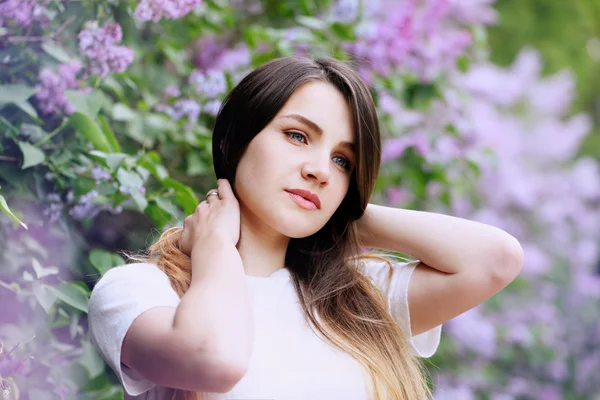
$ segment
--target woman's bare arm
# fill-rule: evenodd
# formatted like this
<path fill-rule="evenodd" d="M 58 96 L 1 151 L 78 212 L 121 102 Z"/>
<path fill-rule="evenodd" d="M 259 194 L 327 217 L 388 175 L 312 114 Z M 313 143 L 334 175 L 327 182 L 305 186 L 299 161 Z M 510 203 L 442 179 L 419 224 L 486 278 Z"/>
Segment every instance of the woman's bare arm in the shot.
<path fill-rule="evenodd" d="M 233 243 L 217 235 L 210 235 L 195 246 L 192 252 L 192 281 L 189 289 L 182 298 L 177 308 L 167 307 L 154 308 L 143 313 L 132 324 L 125 338 L 121 354 L 122 362 L 145 378 L 162 386 L 199 391 L 225 392 L 231 389 L 245 374 L 253 343 L 253 319 L 250 296 L 240 255 Z"/>

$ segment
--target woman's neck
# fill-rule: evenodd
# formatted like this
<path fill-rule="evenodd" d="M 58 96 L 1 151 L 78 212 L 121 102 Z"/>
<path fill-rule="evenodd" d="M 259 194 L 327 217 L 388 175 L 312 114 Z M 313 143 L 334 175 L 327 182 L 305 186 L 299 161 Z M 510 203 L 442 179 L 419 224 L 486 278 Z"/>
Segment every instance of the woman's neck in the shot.
<path fill-rule="evenodd" d="M 240 239 L 237 245 L 238 250 L 243 263 L 246 275 L 261 277 L 266 277 L 278 270 L 285 267 L 285 256 L 290 239 L 266 225 L 259 227 L 242 217 L 240 227 Z"/>

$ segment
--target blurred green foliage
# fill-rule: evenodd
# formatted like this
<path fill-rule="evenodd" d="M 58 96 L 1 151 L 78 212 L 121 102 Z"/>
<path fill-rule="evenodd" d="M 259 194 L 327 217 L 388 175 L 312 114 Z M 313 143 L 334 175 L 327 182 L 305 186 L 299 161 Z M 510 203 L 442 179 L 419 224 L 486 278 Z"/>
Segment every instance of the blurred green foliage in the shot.
<path fill-rule="evenodd" d="M 594 123 L 594 130 L 582 145 L 581 154 L 591 155 L 600 158 L 600 0 L 498 0 L 495 5 L 500 15 L 499 23 L 488 30 L 492 62 L 501 65 L 507 65 L 511 63 L 519 51 L 525 46 L 530 46 L 540 50 L 544 60 L 544 73 L 551 74 L 566 68 L 570 69 L 576 74 L 578 95 L 573 104 L 575 112 L 585 112 L 592 116 Z"/>

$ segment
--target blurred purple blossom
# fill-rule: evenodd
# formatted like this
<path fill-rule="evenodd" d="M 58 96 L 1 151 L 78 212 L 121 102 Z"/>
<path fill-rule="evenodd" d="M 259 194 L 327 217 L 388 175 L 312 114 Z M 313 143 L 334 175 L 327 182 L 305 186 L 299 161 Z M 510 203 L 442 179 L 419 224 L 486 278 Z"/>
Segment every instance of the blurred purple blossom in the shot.
<path fill-rule="evenodd" d="M 124 72 L 133 61 L 134 57 L 134 53 L 132 49 L 124 46 L 118 46 L 122 39 L 122 31 L 120 25 L 115 23 L 100 27 L 97 21 L 89 21 L 85 24 L 85 28 L 78 34 L 79 42 L 79 49 L 82 55 L 88 58 L 90 72 L 103 77 L 112 72 Z"/>
<path fill-rule="evenodd" d="M 484 24 L 487 25 L 495 23 L 498 18 L 498 12 L 492 7 L 496 0 L 450 0 L 448 14 L 449 18 L 456 21 L 461 24 L 472 25 Z"/>
<path fill-rule="evenodd" d="M 62 212 L 64 208 L 64 204 L 61 199 L 59 194 L 55 193 L 51 193 L 46 196 L 46 203 L 42 209 L 42 215 L 48 218 L 49 222 L 53 223 L 59 220 L 62 215 Z"/>
<path fill-rule="evenodd" d="M 12 24 L 15 24 L 24 28 L 28 28 L 33 24 L 40 24 L 44 27 L 49 21 L 48 13 L 45 6 L 51 1 L 49 0 L 5 0 L 0 2 L 0 26 L 8 27 Z"/>
<path fill-rule="evenodd" d="M 196 93 L 207 99 L 213 99 L 225 93 L 227 89 L 227 83 L 225 75 L 221 70 L 209 70 L 205 72 L 197 70 L 194 70 L 190 75 L 189 82 L 195 89 Z"/>
<path fill-rule="evenodd" d="M 248 47 L 243 43 L 234 45 L 228 37 L 205 36 L 198 39 L 194 46 L 193 60 L 196 67 L 200 70 L 205 72 L 209 70 L 220 70 L 224 72 L 232 72 L 240 69 L 247 69 L 251 61 L 251 56 Z"/>
<path fill-rule="evenodd" d="M 345 23 L 350 23 L 354 21 L 358 18 L 361 4 L 360 4 L 359 0 L 335 0 L 330 10 L 330 16 L 331 20 L 338 22 Z"/>
<path fill-rule="evenodd" d="M 170 98 L 175 98 L 180 96 L 181 94 L 181 92 L 179 88 L 175 85 L 171 84 L 166 87 L 164 91 L 165 95 Z"/>
<path fill-rule="evenodd" d="M 96 181 L 96 185 L 102 181 L 108 180 L 111 179 L 111 174 L 107 171 L 98 166 L 96 166 L 91 170 L 92 178 Z"/>
<path fill-rule="evenodd" d="M 74 108 L 68 101 L 64 95 L 65 90 L 73 90 L 77 88 L 79 83 L 76 77 L 77 73 L 81 70 L 81 65 L 76 62 L 68 64 L 62 64 L 58 66 L 56 73 L 47 68 L 42 69 L 39 74 L 36 86 L 37 91 L 35 96 L 39 102 L 39 107 L 43 114 L 64 113 L 68 115 L 74 112 Z"/>
<path fill-rule="evenodd" d="M 471 33 L 462 25 L 475 22 L 469 18 L 477 19 L 478 22 L 491 21 L 487 12 L 489 10 L 484 1 L 471 1 L 481 7 L 476 11 L 462 3 L 439 0 L 393 2 L 388 0 L 380 2 L 378 6 L 371 6 L 371 17 L 361 22 L 357 29 L 359 40 L 348 44 L 347 49 L 362 60 L 362 73 L 370 81 L 372 73 L 386 76 L 393 70 L 410 73 L 425 81 L 431 81 L 437 77 L 456 69 L 456 61 L 472 43 Z M 466 13 L 469 9 L 473 14 Z"/>
<path fill-rule="evenodd" d="M 466 348 L 471 350 L 488 358 L 494 357 L 496 350 L 496 329 L 490 320 L 480 313 L 479 308 L 474 308 L 458 316 L 449 323 L 446 331 L 450 333 L 455 339 L 459 343 Z"/>
<path fill-rule="evenodd" d="M 69 211 L 69 213 L 74 220 L 82 220 L 86 218 L 92 219 L 102 211 L 109 211 L 114 214 L 118 214 L 122 212 L 122 207 L 120 206 L 113 208 L 109 205 L 94 203 L 93 200 L 100 194 L 94 189 L 79 198 Z M 68 201 L 73 201 L 73 194 L 72 190 L 67 197 Z"/>
<path fill-rule="evenodd" d="M 162 18 L 169 19 L 175 19 L 182 18 L 204 2 L 201 0 L 141 0 L 138 4 L 134 12 L 135 18 L 140 21 L 148 21 L 159 22 Z"/>
<path fill-rule="evenodd" d="M 205 104 L 203 108 L 204 112 L 210 115 L 215 116 L 217 115 L 220 109 L 221 105 L 221 101 L 219 100 L 211 100 Z"/>
<path fill-rule="evenodd" d="M 451 387 L 445 386 L 441 386 L 436 389 L 434 396 L 435 400 L 475 400 L 476 397 L 471 388 L 463 384 L 463 385 Z"/>

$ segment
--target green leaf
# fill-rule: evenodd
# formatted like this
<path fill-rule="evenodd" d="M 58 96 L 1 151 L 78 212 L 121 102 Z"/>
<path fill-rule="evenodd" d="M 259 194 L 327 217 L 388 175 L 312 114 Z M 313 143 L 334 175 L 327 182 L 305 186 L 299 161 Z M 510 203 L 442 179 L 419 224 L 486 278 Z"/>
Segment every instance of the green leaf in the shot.
<path fill-rule="evenodd" d="M 44 309 L 47 314 L 50 310 L 55 301 L 57 296 L 51 289 L 51 287 L 42 283 L 38 280 L 34 280 L 32 283 L 32 290 L 36 299 L 40 305 Z"/>
<path fill-rule="evenodd" d="M 46 276 L 55 275 L 59 273 L 59 271 L 58 267 L 53 266 L 47 267 L 46 268 L 42 267 L 40 263 L 34 258 L 32 261 L 32 266 L 37 277 L 37 279 L 40 279 Z"/>
<path fill-rule="evenodd" d="M 62 63 L 70 63 L 77 60 L 70 55 L 65 48 L 55 43 L 46 41 L 46 42 L 42 43 L 41 47 L 46 53 Z"/>
<path fill-rule="evenodd" d="M 169 177 L 163 180 L 162 183 L 164 188 L 171 188 L 175 189 L 176 193 L 176 200 L 184 210 L 187 216 L 188 215 L 192 214 L 199 202 L 196 196 L 193 191 L 190 187 L 179 182 Z"/>
<path fill-rule="evenodd" d="M 89 93 L 82 93 L 71 90 L 66 90 L 64 94 L 67 99 L 75 109 L 76 113 L 81 113 L 87 116 L 91 119 L 94 119 L 97 115 L 101 108 L 104 101 L 102 92 L 95 90 Z"/>
<path fill-rule="evenodd" d="M 175 205 L 168 198 L 162 197 L 155 197 L 150 203 L 145 212 L 148 216 L 152 219 L 159 229 L 162 229 L 166 224 L 170 222 L 178 215 L 178 211 Z"/>
<path fill-rule="evenodd" d="M 352 41 L 356 40 L 356 36 L 352 25 L 344 24 L 338 23 L 340 22 L 336 22 L 330 25 L 331 31 L 340 39 L 348 41 Z"/>
<path fill-rule="evenodd" d="M 210 172 L 210 168 L 207 164 L 202 158 L 198 152 L 189 152 L 186 157 L 187 165 L 186 173 L 190 176 L 201 175 L 205 174 Z"/>
<path fill-rule="evenodd" d="M 39 120 L 39 116 L 37 112 L 33 106 L 28 102 L 26 101 L 22 101 L 24 102 L 15 103 L 20 109 L 32 117 L 37 120 Z"/>
<path fill-rule="evenodd" d="M 167 177 L 168 177 L 168 172 L 164 166 L 160 164 L 162 162 L 158 154 L 154 152 L 150 152 L 141 156 L 138 160 L 138 165 L 139 165 L 145 168 L 159 181 L 161 181 Z"/>
<path fill-rule="evenodd" d="M 5 199 L 1 194 L 0 197 L 0 210 L 2 210 L 10 219 L 24 227 L 26 229 L 28 229 L 26 224 L 21 221 L 20 219 L 15 216 L 9 208 L 7 203 Z"/>
<path fill-rule="evenodd" d="M 121 184 L 127 187 L 132 188 L 139 188 L 143 183 L 142 179 L 137 173 L 132 171 L 128 171 L 120 167 L 117 172 L 117 178 Z"/>
<path fill-rule="evenodd" d="M 0 85 L 0 105 L 11 103 L 16 104 L 24 102 L 31 96 L 36 93 L 36 89 L 32 87 L 20 84 L 8 84 L 6 85 Z"/>
<path fill-rule="evenodd" d="M 55 296 L 67 304 L 77 309 L 86 313 L 88 312 L 88 297 L 86 292 L 80 287 L 72 282 L 65 282 L 55 287 L 49 286 L 48 287 L 49 290 L 54 293 Z"/>
<path fill-rule="evenodd" d="M 148 202 L 144 195 L 140 194 L 142 193 L 136 192 L 135 191 L 131 193 L 131 196 L 134 201 L 140 212 L 144 212 L 144 211 L 148 205 Z"/>
<path fill-rule="evenodd" d="M 77 132 L 78 132 L 88 139 L 93 145 L 97 149 L 107 153 L 111 152 L 111 146 L 101 130 L 94 120 L 84 113 L 76 112 L 69 116 L 69 122 Z"/>
<path fill-rule="evenodd" d="M 17 142 L 17 143 L 23 155 L 23 163 L 20 169 L 25 169 L 39 164 L 45 161 L 45 155 L 43 151 L 27 142 L 21 142 Z"/>
<path fill-rule="evenodd" d="M 108 167 L 113 171 L 117 170 L 118 166 L 119 168 L 123 162 L 127 157 L 127 154 L 119 153 L 111 153 L 113 154 L 108 154 L 106 157 L 106 162 Z"/>
<path fill-rule="evenodd" d="M 112 111 L 112 118 L 116 121 L 130 121 L 136 118 L 137 114 L 128 106 L 122 103 L 118 103 L 113 106 Z"/>
<path fill-rule="evenodd" d="M 78 362 L 85 367 L 89 374 L 89 378 L 93 379 L 104 373 L 105 363 L 103 359 L 91 343 L 89 340 L 85 340 L 81 342 L 83 351 L 80 358 L 79 358 Z"/>
<path fill-rule="evenodd" d="M 113 151 L 116 152 L 121 152 L 121 148 L 119 143 L 106 117 L 102 115 L 98 115 L 98 121 L 103 132 Z"/>
<path fill-rule="evenodd" d="M 177 216 L 177 210 L 170 200 L 164 197 L 157 197 L 153 199 L 159 207 L 173 216 Z"/>
<path fill-rule="evenodd" d="M 102 274 L 114 267 L 123 265 L 127 262 L 118 254 L 114 253 L 101 249 L 93 249 L 89 255 L 89 259 L 93 266 Z"/>

